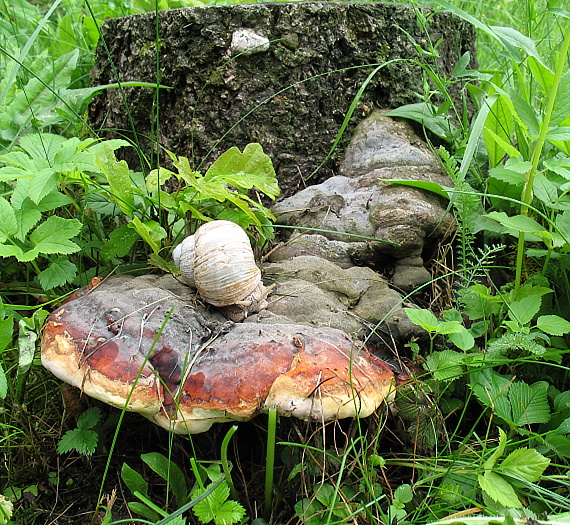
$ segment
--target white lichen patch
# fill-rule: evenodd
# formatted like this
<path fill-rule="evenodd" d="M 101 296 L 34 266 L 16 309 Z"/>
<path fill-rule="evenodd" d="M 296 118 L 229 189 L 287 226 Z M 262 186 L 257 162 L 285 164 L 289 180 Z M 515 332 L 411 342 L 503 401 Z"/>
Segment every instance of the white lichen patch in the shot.
<path fill-rule="evenodd" d="M 240 54 L 248 55 L 268 51 L 270 46 L 269 40 L 265 37 L 256 33 L 252 29 L 243 28 L 235 31 L 232 36 L 232 41 L 230 45 L 230 52 L 232 56 Z"/>

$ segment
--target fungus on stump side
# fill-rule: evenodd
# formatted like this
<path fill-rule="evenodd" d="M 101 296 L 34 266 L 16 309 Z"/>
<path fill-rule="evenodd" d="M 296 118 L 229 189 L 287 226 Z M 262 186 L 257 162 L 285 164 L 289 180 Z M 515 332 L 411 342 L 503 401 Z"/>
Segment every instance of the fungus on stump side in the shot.
<path fill-rule="evenodd" d="M 117 407 L 140 413 L 164 428 L 179 433 L 197 433 L 207 431 L 215 422 L 246 421 L 274 406 L 281 415 L 319 421 L 356 416 L 365 417 L 371 414 L 394 392 L 394 374 L 389 365 L 339 330 L 325 327 L 316 328 L 297 324 L 242 323 L 231 325 L 205 319 L 188 297 L 181 296 L 173 277 L 157 285 L 155 276 L 137 277 L 118 276 L 82 290 L 50 315 L 44 328 L 41 355 L 43 365 L 62 380 L 79 388 L 88 395 Z M 163 286 L 165 282 L 175 283 L 171 288 Z"/>

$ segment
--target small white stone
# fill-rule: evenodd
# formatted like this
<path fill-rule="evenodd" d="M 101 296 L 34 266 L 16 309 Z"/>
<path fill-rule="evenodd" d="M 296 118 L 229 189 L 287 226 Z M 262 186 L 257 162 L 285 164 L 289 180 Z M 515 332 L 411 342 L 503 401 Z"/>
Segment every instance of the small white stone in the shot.
<path fill-rule="evenodd" d="M 243 54 L 248 55 L 268 51 L 270 46 L 269 41 L 267 38 L 254 32 L 252 29 L 239 29 L 234 32 L 232 36 L 232 41 L 230 47 L 231 55 Z"/>

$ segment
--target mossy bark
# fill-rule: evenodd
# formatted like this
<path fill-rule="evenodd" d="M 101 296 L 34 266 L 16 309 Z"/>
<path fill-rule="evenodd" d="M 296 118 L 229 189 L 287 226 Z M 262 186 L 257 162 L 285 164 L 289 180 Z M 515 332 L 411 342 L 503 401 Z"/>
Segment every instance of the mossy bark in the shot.
<path fill-rule="evenodd" d="M 474 58 L 474 32 L 471 26 L 448 14 L 422 11 L 428 25 L 419 24 L 416 8 L 397 4 L 337 2 L 298 2 L 186 8 L 160 12 L 157 23 L 155 12 L 109 20 L 102 26 L 102 35 L 92 76 L 94 84 L 133 81 L 157 82 L 171 89 L 133 88 L 106 90 L 90 107 L 90 121 L 96 129 L 108 130 L 107 135 L 135 137 L 152 164 L 156 162 L 157 143 L 179 155 L 192 158 L 194 166 L 203 170 L 222 152 L 233 145 L 243 148 L 248 142 L 259 142 L 273 159 L 284 195 L 292 194 L 304 185 L 329 152 L 349 108 L 363 82 L 378 65 L 385 64 L 372 80 L 360 100 L 349 128 L 336 152 L 307 183 L 316 183 L 335 173 L 352 127 L 376 107 L 391 108 L 418 100 L 415 94 L 423 92 L 423 72 L 416 62 L 420 59 L 412 40 L 426 49 L 429 41 L 436 43 L 439 56 L 434 64 L 442 76 L 449 75 L 458 59 L 468 50 Z M 248 28 L 271 41 L 268 50 L 235 56 L 231 54 L 232 35 L 240 28 Z M 460 85 L 452 87 L 452 94 L 459 99 Z M 128 158 L 136 166 L 136 158 L 132 152 Z"/>

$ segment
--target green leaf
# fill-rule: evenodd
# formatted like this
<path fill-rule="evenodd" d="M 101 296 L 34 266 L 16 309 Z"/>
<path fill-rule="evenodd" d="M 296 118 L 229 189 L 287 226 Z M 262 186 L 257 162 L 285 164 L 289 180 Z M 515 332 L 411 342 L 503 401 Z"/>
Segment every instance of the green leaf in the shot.
<path fill-rule="evenodd" d="M 230 500 L 223 503 L 218 509 L 214 517 L 214 521 L 215 525 L 230 525 L 235 524 L 240 522 L 244 516 L 245 516 L 246 512 L 243 506 L 237 502 L 232 500 Z"/>
<path fill-rule="evenodd" d="M 97 150 L 96 162 L 109 182 L 110 190 L 113 201 L 117 204 L 126 215 L 131 216 L 135 208 L 133 186 L 130 176 L 130 171 L 127 162 L 123 160 L 119 161 L 116 158 L 113 145 L 105 142 L 102 142 Z"/>
<path fill-rule="evenodd" d="M 198 519 L 203 523 L 208 523 L 215 520 L 218 513 L 222 506 L 228 499 L 230 492 L 229 486 L 225 482 L 220 485 L 210 494 L 204 499 L 198 502 L 192 509 Z M 191 493 L 193 498 L 197 497 L 201 491 L 200 490 L 196 490 Z"/>
<path fill-rule="evenodd" d="M 570 141 L 570 127 L 557 127 L 550 130 L 546 133 L 546 140 L 551 142 L 554 141 Z"/>
<path fill-rule="evenodd" d="M 439 321 L 431 311 L 426 309 L 404 308 L 404 310 L 411 322 L 419 326 L 429 332 L 437 332 L 438 328 Z"/>
<path fill-rule="evenodd" d="M 138 492 L 144 495 L 144 496 L 148 496 L 148 485 L 142 476 L 142 475 L 130 467 L 127 463 L 123 463 L 121 470 L 121 477 L 124 482 L 131 492 Z"/>
<path fill-rule="evenodd" d="M 431 103 L 427 102 L 419 102 L 421 103 L 408 104 L 387 112 L 387 116 L 404 118 L 412 120 L 419 123 L 434 134 L 445 139 L 451 139 L 457 135 L 457 130 L 444 115 L 438 115 L 438 108 Z"/>
<path fill-rule="evenodd" d="M 556 96 L 556 100 L 554 104 L 553 111 L 550 121 L 550 125 L 556 126 L 564 122 L 570 114 L 570 71 L 566 71 L 560 82 Z"/>
<path fill-rule="evenodd" d="M 542 331 L 550 335 L 557 336 L 562 336 L 565 334 L 570 333 L 570 322 L 556 315 L 544 315 L 537 318 L 537 328 Z"/>
<path fill-rule="evenodd" d="M 483 474 L 478 476 L 478 480 L 481 487 L 492 500 L 508 508 L 522 508 L 522 504 L 516 494 L 510 483 L 500 476 L 490 471 L 488 471 Z"/>
<path fill-rule="evenodd" d="M 513 383 L 509 389 L 509 398 L 512 409 L 512 421 L 516 427 L 522 427 L 536 423 L 547 423 L 550 419 L 550 409 L 547 396 L 548 386 L 548 382 L 540 381 L 530 385 L 521 381 Z"/>
<path fill-rule="evenodd" d="M 488 154 L 491 167 L 497 166 L 502 160 L 505 154 L 502 144 L 510 144 L 510 139 L 512 131 L 513 121 L 512 115 L 514 110 L 510 101 L 506 95 L 502 94 L 496 97 L 485 120 L 483 131 L 483 137 Z"/>
<path fill-rule="evenodd" d="M 540 310 L 542 299 L 540 295 L 531 295 L 521 299 L 521 300 L 510 302 L 508 305 L 509 309 L 508 314 L 511 319 L 523 326 L 529 323 L 536 315 Z"/>
<path fill-rule="evenodd" d="M 77 427 L 82 430 L 86 430 L 91 429 L 97 425 L 101 417 L 101 410 L 96 407 L 89 407 L 86 411 L 82 413 L 77 422 Z"/>
<path fill-rule="evenodd" d="M 8 385 L 7 380 L 4 369 L 1 363 L 0 364 L 0 399 L 5 399 L 6 396 L 8 391 Z"/>
<path fill-rule="evenodd" d="M 546 229 L 536 221 L 530 217 L 523 215 L 509 216 L 504 212 L 491 212 L 485 216 L 493 219 L 512 232 L 522 232 L 529 233 L 546 232 Z"/>
<path fill-rule="evenodd" d="M 448 336 L 448 340 L 457 347 L 465 352 L 471 349 L 475 346 L 475 340 L 473 336 L 469 330 L 463 326 L 461 326 L 461 330 L 456 333 L 450 333 Z"/>
<path fill-rule="evenodd" d="M 153 453 L 142 454 L 141 459 L 156 473 L 166 481 L 176 500 L 179 506 L 182 505 L 187 497 L 187 485 L 184 475 L 178 466 L 163 455 L 157 452 Z"/>
<path fill-rule="evenodd" d="M 507 444 L 507 439 L 506 434 L 499 426 L 499 444 L 488 459 L 484 462 L 484 467 L 486 471 L 492 470 L 497 461 L 503 454 Z"/>
<path fill-rule="evenodd" d="M 0 320 L 0 352 L 4 350 L 12 341 L 13 330 L 14 326 L 14 321 L 12 316 L 7 317 L 7 318 Z"/>
<path fill-rule="evenodd" d="M 472 371 L 469 375 L 470 379 L 470 385 L 477 399 L 485 406 L 492 409 L 497 416 L 506 421 L 512 421 L 511 405 L 507 393 L 509 387 L 510 381 L 492 370 L 486 368 Z"/>
<path fill-rule="evenodd" d="M 7 237 L 14 235 L 18 232 L 18 226 L 14 210 L 9 202 L 4 198 L 0 196 L 0 233 Z"/>
<path fill-rule="evenodd" d="M 39 253 L 54 254 L 52 253 L 67 254 L 73 253 L 80 250 L 78 245 L 71 241 L 70 238 L 78 234 L 82 226 L 80 222 L 76 219 L 67 219 L 57 216 L 51 216 L 36 228 L 31 234 L 29 238 L 36 245 L 35 248 Z"/>
<path fill-rule="evenodd" d="M 128 502 L 128 506 L 131 511 L 144 517 L 151 521 L 153 523 L 157 523 L 160 519 L 160 515 L 146 505 L 140 502 L 134 501 L 132 502 Z"/>
<path fill-rule="evenodd" d="M 167 235 L 165 230 L 155 221 L 146 221 L 143 223 L 136 215 L 129 224 L 131 225 L 142 239 L 147 243 L 156 254 L 158 254 L 160 250 L 160 246 L 157 241 L 156 237 L 165 238 Z"/>
<path fill-rule="evenodd" d="M 438 195 L 442 197 L 447 200 L 450 200 L 450 193 L 453 193 L 453 189 L 444 188 L 444 187 L 437 183 L 429 181 L 410 180 L 398 179 L 385 179 L 385 182 L 394 184 L 398 185 L 409 186 L 427 191 Z"/>
<path fill-rule="evenodd" d="M 95 451 L 98 441 L 98 433 L 92 430 L 84 430 L 77 428 L 68 431 L 63 435 L 57 448 L 59 455 L 74 450 L 83 455 L 92 455 Z"/>
<path fill-rule="evenodd" d="M 400 502 L 405 504 L 411 502 L 413 498 L 413 493 L 410 484 L 403 484 L 398 486 L 394 492 L 393 500 Z"/>
<path fill-rule="evenodd" d="M 242 154 L 236 146 L 223 153 L 209 168 L 204 176 L 205 182 L 219 178 L 243 191 L 255 187 L 274 200 L 280 192 L 271 159 L 264 153 L 261 145 L 257 143 L 251 143 L 245 147 Z"/>
<path fill-rule="evenodd" d="M 65 284 L 72 281 L 77 274 L 77 266 L 65 258 L 59 257 L 54 261 L 44 270 L 37 276 L 42 287 L 46 291 Z"/>
<path fill-rule="evenodd" d="M 139 236 L 137 232 L 127 224 L 112 231 L 109 236 L 109 240 L 101 247 L 100 253 L 104 261 L 108 261 L 116 257 L 123 257 L 128 254 L 128 253 L 139 238 Z"/>
<path fill-rule="evenodd" d="M 294 506 L 295 512 L 304 525 L 324 525 L 323 507 L 319 502 L 305 498 L 296 503 Z"/>
<path fill-rule="evenodd" d="M 460 377 L 463 373 L 463 369 L 464 355 L 452 350 L 444 350 L 442 351 L 434 352 L 426 358 L 426 363 L 429 369 L 437 380 L 442 381 L 448 381 Z"/>
<path fill-rule="evenodd" d="M 331 507 L 335 505 L 337 497 L 335 497 L 335 490 L 333 486 L 327 483 L 323 483 L 318 485 L 314 488 L 315 498 L 320 502 L 326 507 Z"/>
<path fill-rule="evenodd" d="M 37 172 L 30 180 L 28 188 L 28 195 L 35 204 L 39 204 L 43 198 L 54 190 L 58 182 L 58 175 L 50 168 Z"/>
<path fill-rule="evenodd" d="M 510 453 L 502 462 L 500 466 L 501 472 L 512 475 L 516 477 L 520 477 L 530 482 L 535 482 L 539 481 L 544 471 L 550 463 L 550 460 L 534 449 L 523 448 L 519 448 Z"/>

